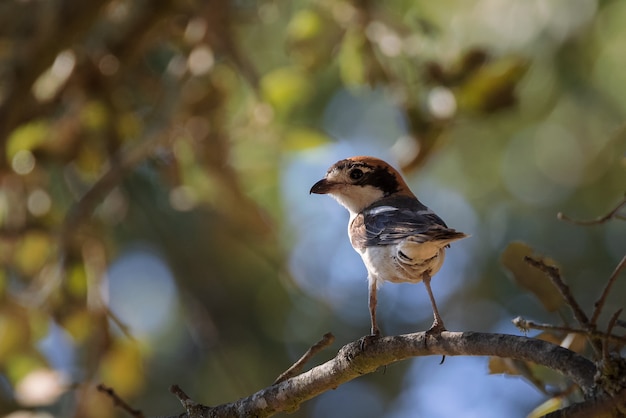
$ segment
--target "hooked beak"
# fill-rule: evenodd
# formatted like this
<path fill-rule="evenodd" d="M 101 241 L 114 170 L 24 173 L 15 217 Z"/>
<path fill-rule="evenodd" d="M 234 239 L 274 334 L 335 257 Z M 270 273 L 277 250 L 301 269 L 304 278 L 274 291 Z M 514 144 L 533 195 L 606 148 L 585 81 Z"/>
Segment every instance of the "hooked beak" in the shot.
<path fill-rule="evenodd" d="M 324 178 L 324 179 L 320 180 L 314 184 L 310 190 L 310 194 L 325 194 L 329 193 L 332 189 L 333 187 L 333 183 L 329 182 L 328 180 Z"/>

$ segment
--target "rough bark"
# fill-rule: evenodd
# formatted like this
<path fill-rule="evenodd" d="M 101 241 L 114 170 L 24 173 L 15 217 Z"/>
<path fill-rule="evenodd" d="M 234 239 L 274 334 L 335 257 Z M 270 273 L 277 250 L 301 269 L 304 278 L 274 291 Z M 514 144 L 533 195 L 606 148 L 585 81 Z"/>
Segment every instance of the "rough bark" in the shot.
<path fill-rule="evenodd" d="M 587 396 L 592 397 L 594 388 L 595 365 L 588 359 L 567 349 L 545 341 L 519 336 L 472 332 L 443 332 L 439 337 L 421 332 L 411 334 L 373 339 L 362 339 L 348 344 L 341 348 L 335 358 L 304 373 L 277 384 L 272 385 L 237 401 L 212 407 L 199 405 L 190 400 L 182 400 L 187 412 L 178 416 L 191 418 L 226 417 L 267 417 L 282 411 L 292 411 L 297 409 L 301 403 L 362 375 L 373 372 L 383 366 L 412 357 L 431 355 L 463 356 L 496 356 L 534 362 L 556 371 L 569 378 L 580 387 Z"/>

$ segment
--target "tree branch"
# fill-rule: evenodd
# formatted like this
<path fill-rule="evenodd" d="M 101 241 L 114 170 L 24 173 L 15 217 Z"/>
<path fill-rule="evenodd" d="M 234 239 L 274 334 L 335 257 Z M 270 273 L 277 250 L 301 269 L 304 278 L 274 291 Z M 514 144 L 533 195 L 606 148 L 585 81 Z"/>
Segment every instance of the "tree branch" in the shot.
<path fill-rule="evenodd" d="M 625 216 L 619 214 L 619 211 L 624 207 L 626 207 L 626 193 L 624 198 L 610 211 L 606 214 L 595 219 L 591 220 L 578 220 L 571 218 L 560 212 L 557 215 L 557 219 L 562 220 L 579 225 L 595 225 L 603 223 L 611 219 L 615 219 L 626 220 Z"/>
<path fill-rule="evenodd" d="M 609 278 L 598 301 L 596 301 L 594 310 L 592 315 L 591 322 L 592 325 L 595 326 L 598 318 L 600 315 L 605 303 L 607 297 L 613 285 L 617 279 L 623 269 L 626 268 L 626 254 L 618 264 L 614 271 Z"/>
<path fill-rule="evenodd" d="M 527 331 L 531 329 L 540 330 L 540 331 L 572 333 L 576 334 L 587 335 L 599 339 L 604 339 L 622 345 L 626 345 L 626 337 L 615 335 L 610 331 L 605 332 L 594 330 L 588 330 L 577 328 L 540 323 L 525 319 L 519 315 L 511 321 L 518 328 L 523 331 Z M 617 325 L 618 321 L 616 318 L 614 325 Z"/>
<path fill-rule="evenodd" d="M 115 405 L 119 407 L 126 412 L 131 416 L 137 418 L 145 418 L 145 415 L 139 410 L 133 408 L 124 400 L 118 395 L 117 395 L 113 389 L 103 384 L 98 384 L 96 389 L 111 398 Z"/>
<path fill-rule="evenodd" d="M 307 350 L 303 356 L 295 363 L 288 369 L 284 372 L 275 380 L 273 384 L 276 384 L 286 380 L 298 374 L 309 360 L 319 352 L 334 342 L 335 338 L 331 332 L 324 334 L 323 338 Z"/>
<path fill-rule="evenodd" d="M 242 417 L 246 416 L 267 417 L 282 411 L 293 411 L 298 409 L 301 403 L 362 375 L 374 372 L 380 367 L 416 356 L 437 355 L 455 356 L 459 355 L 484 356 L 494 356 L 529 361 L 545 366 L 566 376 L 579 385 L 587 395 L 593 395 L 596 368 L 592 362 L 582 356 L 560 346 L 544 341 L 527 337 L 499 334 L 468 332 L 444 332 L 439 336 L 434 336 L 421 332 L 418 333 L 375 339 L 362 350 L 359 341 L 352 342 L 341 348 L 335 358 L 304 373 L 261 390 L 250 396 L 234 402 L 213 407 L 194 408 L 193 413 L 182 414 L 178 417 L 196 418 L 225 417 Z"/>
<path fill-rule="evenodd" d="M 566 304 L 570 307 L 574 315 L 580 326 L 591 334 L 595 330 L 595 326 L 589 321 L 589 319 L 574 297 L 569 287 L 561 277 L 559 268 L 552 266 L 546 264 L 543 260 L 534 258 L 529 256 L 524 257 L 524 259 L 527 263 L 543 272 L 552 282 L 557 288 Z M 602 347 L 600 342 L 596 339 L 589 337 L 587 337 L 598 358 L 602 352 Z"/>

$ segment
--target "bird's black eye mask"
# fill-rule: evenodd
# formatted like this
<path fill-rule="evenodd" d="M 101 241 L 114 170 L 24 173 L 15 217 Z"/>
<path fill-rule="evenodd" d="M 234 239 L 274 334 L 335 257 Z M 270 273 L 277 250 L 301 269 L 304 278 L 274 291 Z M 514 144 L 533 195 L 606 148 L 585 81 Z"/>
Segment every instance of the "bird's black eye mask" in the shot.
<path fill-rule="evenodd" d="M 348 174 L 354 185 L 365 186 L 371 186 L 383 191 L 385 197 L 398 191 L 399 185 L 395 175 L 385 167 L 377 166 L 372 166 L 364 164 L 352 164 L 348 170 Z"/>

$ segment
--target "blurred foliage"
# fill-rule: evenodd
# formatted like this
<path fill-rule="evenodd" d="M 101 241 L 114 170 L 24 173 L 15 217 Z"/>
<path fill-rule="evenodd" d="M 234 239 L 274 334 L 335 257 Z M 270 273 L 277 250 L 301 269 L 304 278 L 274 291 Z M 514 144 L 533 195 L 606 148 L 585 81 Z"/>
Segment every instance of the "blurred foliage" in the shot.
<path fill-rule="evenodd" d="M 344 90 L 357 98 L 379 91 L 398 111 L 405 134 L 400 138 L 380 138 L 381 149 L 392 148 L 402 169 L 421 171 L 461 195 L 475 216 L 473 223 L 450 222 L 473 235 L 464 287 L 448 299 L 450 322 L 466 327 L 494 328 L 518 313 L 545 315 L 503 278 L 497 259 L 508 240 L 524 239 L 531 247 L 509 247 L 502 258 L 519 283 L 539 295 L 548 312 L 559 308 L 510 255 L 537 249 L 554 257 L 570 275 L 585 303 L 590 304 L 626 247 L 624 225 L 613 223 L 587 229 L 556 222 L 553 214 L 562 209 L 574 216 L 596 217 L 612 205 L 626 189 L 625 92 L 623 41 L 626 6 L 616 1 L 517 2 L 302 0 L 293 1 L 71 0 L 0 1 L 0 414 L 38 409 L 56 416 L 109 417 L 120 415 L 110 400 L 93 389 L 101 380 L 147 415 L 177 413 L 181 406 L 166 392 L 169 385 L 177 382 L 200 402 L 212 404 L 235 400 L 271 383 L 310 344 L 331 328 L 335 335 L 358 336 L 365 328 L 354 328 L 336 308 L 301 288 L 291 277 L 286 261 L 301 240 L 290 223 L 294 218 L 284 196 L 285 167 L 340 141 L 329 137 L 325 120 L 331 100 Z M 393 367 L 382 377 L 369 379 L 385 405 L 393 405 L 407 370 Z M 355 119 L 348 102 L 335 117 L 346 127 L 361 125 L 374 131 L 377 120 Z M 466 315 L 464 311 L 487 300 L 499 306 L 498 316 Z M 132 269 L 133 260 L 157 257 L 161 267 Z M 321 416 L 313 401 L 294 415 Z M 160 318 L 155 330 L 140 327 L 151 318 Z M 310 274 L 330 272 L 317 262 Z M 136 324 L 128 312 L 141 316 Z M 331 260 L 321 253 L 312 258 Z M 537 410 L 551 410 L 553 402 Z"/>

